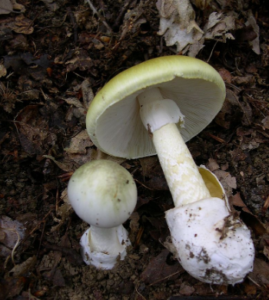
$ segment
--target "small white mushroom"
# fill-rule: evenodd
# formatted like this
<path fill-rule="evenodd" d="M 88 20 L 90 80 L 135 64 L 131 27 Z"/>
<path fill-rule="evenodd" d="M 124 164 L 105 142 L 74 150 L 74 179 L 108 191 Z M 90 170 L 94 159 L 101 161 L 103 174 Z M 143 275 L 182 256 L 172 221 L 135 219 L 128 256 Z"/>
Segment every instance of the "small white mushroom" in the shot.
<path fill-rule="evenodd" d="M 135 183 L 131 175 L 125 168 L 114 162 L 106 160 L 96 160 L 91 162 L 86 163 L 76 170 L 70 179 L 68 186 L 68 198 L 77 215 L 91 226 L 83 235 L 80 242 L 82 249 L 83 260 L 86 264 L 93 265 L 100 269 L 112 269 L 119 257 L 122 261 L 126 255 L 126 247 L 130 244 L 127 231 L 122 225 L 129 217 L 133 211 L 135 207 L 137 199 L 137 191 Z"/>
<path fill-rule="evenodd" d="M 87 130 L 93 142 L 103 151 L 111 155 L 129 158 L 137 158 L 157 154 L 174 201 L 175 207 L 174 212 L 167 212 L 166 218 L 174 243 L 178 249 L 178 257 L 181 261 L 182 252 L 180 247 L 187 244 L 178 235 L 174 236 L 177 231 L 184 233 L 182 228 L 186 228 L 186 223 L 181 221 L 185 206 L 196 205 L 198 201 L 205 199 L 215 199 L 216 205 L 219 205 L 221 214 L 214 214 L 215 219 L 210 222 L 221 228 L 227 227 L 225 221 L 231 215 L 226 202 L 220 197 L 218 201 L 212 195 L 203 177 L 200 173 L 185 143 L 205 128 L 213 119 L 220 110 L 225 98 L 225 85 L 219 74 L 209 65 L 195 58 L 180 56 L 168 56 L 154 59 L 142 63 L 120 73 L 107 83 L 98 93 L 89 107 L 86 120 Z M 211 276 L 201 276 L 200 264 L 195 263 L 191 268 L 184 264 L 185 269 L 195 277 L 207 282 L 220 284 L 240 282 L 251 268 L 253 261 L 253 246 L 248 229 L 242 224 L 246 239 L 239 243 L 239 228 L 234 235 L 229 234 L 229 239 L 236 239 L 238 247 L 228 244 L 227 249 L 240 252 L 245 250 L 244 241 L 250 245 L 247 267 L 242 269 L 238 268 L 238 277 L 221 271 L 225 264 L 218 263 L 210 268 Z M 233 266 L 229 264 L 229 269 L 236 269 L 238 265 L 235 261 L 228 258 Z M 197 215 L 193 223 L 189 224 L 190 228 L 200 220 Z M 217 253 L 222 246 L 217 245 L 218 240 L 214 238 Z M 210 204 L 202 208 L 210 214 Z M 231 226 L 231 231 L 235 230 L 239 226 Z M 220 273 L 224 276 L 211 275 Z M 212 175 L 207 175 L 214 181 Z M 239 223 L 238 219 L 232 223 Z M 191 240 L 190 246 L 195 244 Z M 177 214 L 178 210 L 183 212 Z"/>

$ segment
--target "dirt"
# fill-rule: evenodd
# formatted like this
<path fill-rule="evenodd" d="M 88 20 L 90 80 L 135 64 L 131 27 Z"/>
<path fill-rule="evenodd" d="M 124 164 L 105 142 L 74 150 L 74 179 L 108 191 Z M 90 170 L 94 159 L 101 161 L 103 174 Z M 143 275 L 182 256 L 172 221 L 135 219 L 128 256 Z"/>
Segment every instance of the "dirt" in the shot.
<path fill-rule="evenodd" d="M 112 77 L 123 70 L 151 58 L 167 55 L 180 55 L 175 46 L 167 47 L 163 38 L 158 35 L 159 19 L 155 1 L 91 1 L 97 10 L 95 15 L 87 3 L 64 0 L 55 2 L 22 0 L 17 2 L 25 6 L 26 11 L 0 15 L 0 54 L 2 58 L 0 69 L 0 152 L 1 158 L 0 187 L 0 299 L 97 299 L 122 300 L 135 299 L 216 299 L 264 299 L 268 298 L 269 278 L 269 210 L 269 92 L 268 69 L 269 63 L 268 4 L 265 0 L 245 1 L 243 9 L 252 12 L 259 27 L 261 55 L 256 55 L 251 46 L 253 30 L 242 25 L 240 30 L 233 31 L 235 39 L 224 42 L 208 41 L 196 57 L 208 62 L 219 71 L 226 84 L 227 98 L 221 111 L 212 123 L 199 135 L 187 143 L 197 165 L 206 165 L 219 177 L 226 190 L 232 204 L 252 232 L 256 253 L 254 271 L 247 276 L 243 282 L 234 286 L 212 286 L 198 281 L 186 273 L 179 263 L 164 246 L 169 233 L 164 217 L 164 212 L 174 205 L 158 161 L 156 157 L 134 160 L 119 160 L 107 156 L 96 149 L 85 132 L 85 116 L 88 105 L 97 91 Z M 138 188 L 138 202 L 135 212 L 124 225 L 129 233 L 132 244 L 124 261 L 119 261 L 112 271 L 103 271 L 84 264 L 80 254 L 79 239 L 88 226 L 77 217 L 66 201 L 66 186 L 73 171 L 86 161 L 101 157 L 116 160 L 132 173 Z M 196 8 L 197 17 L 203 20 L 203 12 Z M 238 23 L 243 24 L 244 14 L 240 12 Z M 231 0 L 226 12 L 235 5 Z"/>

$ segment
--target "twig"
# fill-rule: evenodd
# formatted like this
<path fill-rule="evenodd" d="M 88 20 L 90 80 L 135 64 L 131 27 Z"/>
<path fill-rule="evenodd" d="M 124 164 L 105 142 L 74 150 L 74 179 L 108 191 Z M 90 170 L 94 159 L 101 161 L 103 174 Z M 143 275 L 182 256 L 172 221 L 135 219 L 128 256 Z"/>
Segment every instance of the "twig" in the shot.
<path fill-rule="evenodd" d="M 113 29 L 117 28 L 119 25 L 121 19 L 125 11 L 126 11 L 130 4 L 132 0 L 127 0 L 121 10 L 113 25 Z"/>
<path fill-rule="evenodd" d="M 207 58 L 207 63 L 210 61 L 211 57 L 216 46 L 218 42 L 219 41 L 216 41 L 212 49 L 208 59 Z"/>
<path fill-rule="evenodd" d="M 112 33 L 113 32 L 111 28 L 106 21 L 99 13 L 93 5 L 90 0 L 86 0 L 93 12 L 94 15 L 95 13 L 105 26 L 109 32 L 110 33 Z"/>
<path fill-rule="evenodd" d="M 74 43 L 76 44 L 78 40 L 78 34 L 77 30 L 78 26 L 76 21 L 74 17 L 74 15 L 69 6 L 67 9 L 67 11 L 69 16 L 74 29 Z"/>
<path fill-rule="evenodd" d="M 17 237 L 17 240 L 11 252 L 11 255 L 6 259 L 4 268 L 6 268 L 7 263 L 9 258 L 10 257 L 14 266 L 16 266 L 14 258 L 14 255 L 15 251 L 19 244 L 21 239 L 19 234 L 16 229 L 5 228 L 5 230 L 11 231 L 16 233 Z"/>

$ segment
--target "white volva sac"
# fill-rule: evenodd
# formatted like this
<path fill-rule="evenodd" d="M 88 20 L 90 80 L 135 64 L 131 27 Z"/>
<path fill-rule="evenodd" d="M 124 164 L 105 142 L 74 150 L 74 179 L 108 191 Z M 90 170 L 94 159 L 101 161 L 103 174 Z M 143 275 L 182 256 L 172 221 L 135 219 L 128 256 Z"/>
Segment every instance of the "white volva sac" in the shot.
<path fill-rule="evenodd" d="M 225 203 L 222 199 L 212 197 L 178 207 L 177 207 L 166 212 L 166 218 L 170 231 L 173 244 L 177 251 L 176 255 L 184 269 L 194 277 L 204 282 L 215 284 L 234 284 L 242 282 L 247 273 L 252 272 L 254 256 L 254 247 L 251 239 L 250 232 L 238 217 L 230 214 Z"/>
<path fill-rule="evenodd" d="M 93 265 L 100 269 L 112 269 L 118 258 L 123 260 L 126 255 L 126 247 L 131 244 L 128 238 L 128 234 L 126 230 L 121 224 L 126 221 L 133 211 L 135 207 L 137 199 L 137 191 L 135 183 L 130 173 L 121 166 L 114 162 L 106 160 L 97 160 L 87 163 L 78 168 L 70 179 L 68 186 L 68 196 L 70 203 L 77 215 L 91 226 L 82 236 L 80 242 L 82 249 L 82 254 L 84 262 L 89 265 Z"/>
<path fill-rule="evenodd" d="M 249 231 L 236 215 L 231 213 L 223 188 L 214 175 L 206 169 L 199 170 L 196 165 L 185 143 L 205 128 L 213 119 L 221 108 L 225 97 L 225 85 L 218 72 L 209 65 L 195 58 L 174 55 L 149 60 L 120 73 L 108 82 L 98 93 L 89 108 L 86 120 L 87 130 L 94 144 L 103 151 L 111 155 L 128 158 L 136 158 L 157 154 L 174 201 L 175 207 L 166 213 L 166 219 L 170 230 L 173 243 L 176 249 L 176 255 L 184 268 L 196 278 L 202 281 L 215 284 L 234 284 L 243 280 L 247 273 L 251 271 L 254 258 L 254 248 Z"/>

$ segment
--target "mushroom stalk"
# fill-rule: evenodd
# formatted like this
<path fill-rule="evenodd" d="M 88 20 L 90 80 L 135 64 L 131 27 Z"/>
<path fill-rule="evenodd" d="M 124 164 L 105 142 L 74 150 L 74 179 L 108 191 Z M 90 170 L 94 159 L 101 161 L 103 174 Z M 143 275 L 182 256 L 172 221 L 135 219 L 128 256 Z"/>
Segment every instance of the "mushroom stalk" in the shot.
<path fill-rule="evenodd" d="M 125 245 L 124 241 L 120 240 L 119 241 L 118 230 L 118 225 L 117 227 L 107 228 L 102 228 L 94 226 L 91 225 L 90 229 L 89 244 L 91 248 L 92 251 L 96 251 L 106 253 L 108 253 L 113 256 L 113 255 L 117 255 L 123 251 L 126 246 Z"/>
<path fill-rule="evenodd" d="M 163 98 L 158 88 L 154 88 L 154 93 L 151 88 L 150 92 L 146 91 L 139 95 L 138 98 L 140 105 L 140 114 L 143 124 L 153 136 L 153 142 L 168 185 L 172 195 L 174 203 L 176 207 L 203 199 L 208 198 L 210 194 L 188 149 L 176 125 L 179 122 L 183 123 L 184 116 L 183 116 L 178 107 L 172 100 Z"/>

